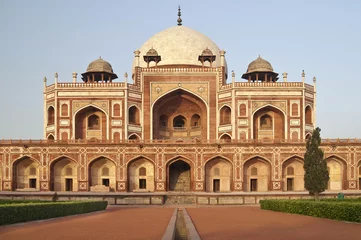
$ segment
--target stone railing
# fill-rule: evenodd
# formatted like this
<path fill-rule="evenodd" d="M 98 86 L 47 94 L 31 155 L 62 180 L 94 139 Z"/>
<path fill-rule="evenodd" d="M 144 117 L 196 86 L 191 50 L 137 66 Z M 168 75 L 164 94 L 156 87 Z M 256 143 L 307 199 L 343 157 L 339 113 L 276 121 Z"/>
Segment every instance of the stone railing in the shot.
<path fill-rule="evenodd" d="M 50 91 L 59 88 L 123 88 L 126 86 L 124 82 L 103 83 L 82 83 L 78 82 L 74 83 L 71 82 L 67 83 L 59 83 L 50 85 L 46 87 L 46 91 Z"/>
<path fill-rule="evenodd" d="M 162 140 L 104 140 L 98 140 L 94 139 L 88 140 L 83 139 L 75 140 L 31 140 L 33 139 L 25 140 L 20 139 L 18 140 L 14 140 L 10 139 L 8 140 L 2 139 L 4 140 L 0 140 L 0 146 L 15 145 L 23 145 L 25 148 L 29 145 L 50 145 L 73 144 L 137 144 L 261 144 L 286 144 L 293 143 L 291 144 L 300 143 L 305 144 L 307 140 L 301 139 L 297 140 L 285 139 L 256 139 L 238 140 L 234 139 L 230 140 L 224 140 L 220 139 L 212 140 L 196 140 L 190 139 L 176 140 L 172 139 Z M 322 144 L 354 144 L 356 143 L 361 144 L 361 139 L 322 139 Z"/>
<path fill-rule="evenodd" d="M 301 82 L 235 82 L 234 85 L 236 87 L 276 87 L 274 88 L 281 87 L 303 87 L 303 83 Z"/>

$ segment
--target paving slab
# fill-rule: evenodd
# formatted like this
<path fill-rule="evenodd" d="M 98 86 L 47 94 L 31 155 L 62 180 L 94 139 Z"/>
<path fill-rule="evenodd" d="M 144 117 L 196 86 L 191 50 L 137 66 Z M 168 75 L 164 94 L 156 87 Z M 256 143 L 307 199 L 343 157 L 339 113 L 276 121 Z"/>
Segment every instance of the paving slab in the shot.
<path fill-rule="evenodd" d="M 213 208 L 201 207 L 203 208 L 186 208 L 202 240 L 227 239 L 239 239 L 256 240 L 260 239 L 273 240 L 293 240 L 316 239 L 338 240 L 342 239 L 353 240 L 361 240 L 361 224 L 357 223 L 352 223 L 312 217 L 299 215 L 275 212 L 265 210 L 261 210 L 259 206 L 243 206 L 239 207 Z"/>
<path fill-rule="evenodd" d="M 161 239 L 166 229 L 173 212 L 175 208 L 131 208 L 109 207 L 106 211 L 51 220 L 41 221 L 4 226 L 0 226 L 0 239 L 3 240 L 11 239 L 22 240 L 42 239 L 47 240 L 61 240 L 65 239 L 69 240 L 74 239 L 81 240 L 120 239 L 124 240 L 141 239 Z"/>

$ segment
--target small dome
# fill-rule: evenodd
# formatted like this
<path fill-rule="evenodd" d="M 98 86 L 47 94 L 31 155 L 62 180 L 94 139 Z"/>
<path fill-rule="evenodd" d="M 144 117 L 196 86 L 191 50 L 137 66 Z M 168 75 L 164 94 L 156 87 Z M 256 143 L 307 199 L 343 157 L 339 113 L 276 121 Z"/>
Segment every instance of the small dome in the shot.
<path fill-rule="evenodd" d="M 213 54 L 211 50 L 209 48 L 208 50 L 208 46 L 206 49 L 204 49 L 201 55 L 204 56 L 213 56 Z"/>
<path fill-rule="evenodd" d="M 158 53 L 152 46 L 151 50 L 150 48 L 146 54 L 146 56 L 158 56 Z"/>
<path fill-rule="evenodd" d="M 248 66 L 247 71 L 247 73 L 258 72 L 273 72 L 273 68 L 271 64 L 270 63 L 259 56 L 256 60 L 252 61 Z"/>
<path fill-rule="evenodd" d="M 101 72 L 114 73 L 112 67 L 110 63 L 104 60 L 100 57 L 96 60 L 91 62 L 88 66 L 86 72 Z"/>

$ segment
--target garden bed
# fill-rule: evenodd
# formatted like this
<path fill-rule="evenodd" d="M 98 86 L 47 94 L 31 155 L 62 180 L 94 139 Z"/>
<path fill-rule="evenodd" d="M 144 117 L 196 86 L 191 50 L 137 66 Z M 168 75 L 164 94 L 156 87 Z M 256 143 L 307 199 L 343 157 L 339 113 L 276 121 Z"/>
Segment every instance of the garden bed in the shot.
<path fill-rule="evenodd" d="M 261 209 L 282 212 L 304 215 L 337 220 L 357 222 L 361 222 L 361 199 L 346 199 L 342 200 L 334 199 L 324 199 L 319 201 L 309 200 L 260 200 Z"/>
<path fill-rule="evenodd" d="M 30 200 L 0 200 L 0 225 L 5 225 L 10 224 L 44 219 L 53 218 L 86 213 L 97 211 L 105 210 L 107 206 L 107 201 L 90 201 L 58 202 Z"/>

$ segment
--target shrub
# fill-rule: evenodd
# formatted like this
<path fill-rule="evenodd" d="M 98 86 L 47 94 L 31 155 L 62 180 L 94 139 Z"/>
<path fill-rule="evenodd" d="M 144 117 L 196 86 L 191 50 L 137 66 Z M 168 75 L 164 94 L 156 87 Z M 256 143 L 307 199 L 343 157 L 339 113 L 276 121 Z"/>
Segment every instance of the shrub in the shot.
<path fill-rule="evenodd" d="M 0 225 L 10 224 L 22 222 L 53 218 L 72 215 L 76 214 L 80 214 L 103 210 L 105 210 L 107 206 L 107 201 L 80 201 L 78 202 L 46 202 L 24 203 L 17 203 L 0 205 Z"/>
<path fill-rule="evenodd" d="M 317 217 L 323 218 L 327 218 L 337 220 L 357 222 L 361 222 L 361 201 L 358 199 L 347 199 L 343 200 L 331 199 L 325 199 L 321 201 L 303 200 L 260 200 L 261 209 L 298 214 Z"/>

